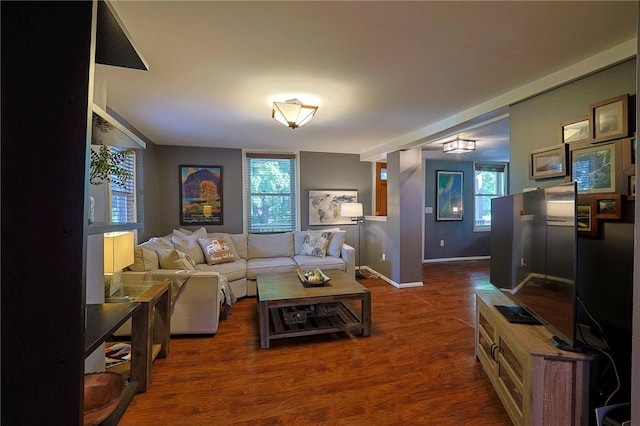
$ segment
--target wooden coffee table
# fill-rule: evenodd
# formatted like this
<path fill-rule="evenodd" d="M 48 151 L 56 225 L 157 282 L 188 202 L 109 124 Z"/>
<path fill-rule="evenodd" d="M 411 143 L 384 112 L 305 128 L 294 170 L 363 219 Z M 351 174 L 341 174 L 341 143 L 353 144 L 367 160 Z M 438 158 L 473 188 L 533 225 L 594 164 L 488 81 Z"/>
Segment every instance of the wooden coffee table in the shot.
<path fill-rule="evenodd" d="M 352 277 L 342 271 L 326 271 L 330 279 L 324 286 L 313 287 L 302 283 L 295 272 L 289 273 L 258 274 L 256 282 L 258 319 L 261 348 L 269 348 L 271 340 L 328 333 L 359 330 L 363 336 L 369 336 L 371 331 L 371 293 Z M 284 317 L 287 310 L 295 309 L 294 307 L 307 314 L 307 320 L 303 323 L 288 324 Z M 360 312 L 351 304 L 353 300 L 360 302 Z M 329 314 L 319 314 L 322 308 L 331 308 Z"/>

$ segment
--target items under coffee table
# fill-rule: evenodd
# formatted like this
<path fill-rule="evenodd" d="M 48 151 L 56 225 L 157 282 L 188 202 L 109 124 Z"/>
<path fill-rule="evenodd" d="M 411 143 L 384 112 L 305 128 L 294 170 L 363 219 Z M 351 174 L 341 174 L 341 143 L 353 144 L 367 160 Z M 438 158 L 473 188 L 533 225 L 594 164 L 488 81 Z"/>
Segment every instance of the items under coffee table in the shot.
<path fill-rule="evenodd" d="M 332 279 L 321 286 L 305 286 L 300 280 L 297 273 L 258 274 L 256 282 L 258 319 L 261 348 L 269 348 L 271 340 L 293 337 L 338 332 L 360 330 L 363 336 L 369 336 L 371 331 L 371 295 L 369 291 L 346 273 L 339 271 L 331 271 L 327 274 Z M 354 308 L 351 301 L 360 301 L 360 310 Z"/>

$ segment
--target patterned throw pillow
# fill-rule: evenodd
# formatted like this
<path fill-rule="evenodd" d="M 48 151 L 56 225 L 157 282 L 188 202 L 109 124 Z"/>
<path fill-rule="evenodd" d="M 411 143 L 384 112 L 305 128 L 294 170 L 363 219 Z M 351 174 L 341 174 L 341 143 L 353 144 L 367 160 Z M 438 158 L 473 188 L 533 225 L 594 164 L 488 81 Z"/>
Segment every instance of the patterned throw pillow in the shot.
<path fill-rule="evenodd" d="M 324 258 L 326 255 L 327 248 L 332 234 L 333 233 L 324 231 L 310 231 L 306 233 L 301 250 L 301 255 L 309 255 Z"/>
<path fill-rule="evenodd" d="M 209 265 L 214 265 L 233 262 L 236 260 L 232 248 L 231 242 L 221 238 L 199 238 L 198 241 L 203 252 L 206 260 Z"/>

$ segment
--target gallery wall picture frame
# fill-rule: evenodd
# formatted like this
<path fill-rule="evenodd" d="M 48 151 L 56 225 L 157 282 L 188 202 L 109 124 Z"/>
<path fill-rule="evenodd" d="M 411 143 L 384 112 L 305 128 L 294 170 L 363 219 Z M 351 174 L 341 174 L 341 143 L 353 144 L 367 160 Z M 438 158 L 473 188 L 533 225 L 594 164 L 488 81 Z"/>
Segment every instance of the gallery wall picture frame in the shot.
<path fill-rule="evenodd" d="M 567 176 L 567 153 L 569 144 L 560 144 L 539 149 L 529 152 L 529 178 L 533 180 L 562 177 Z"/>
<path fill-rule="evenodd" d="M 560 124 L 560 134 L 562 143 L 571 143 L 587 141 L 590 137 L 590 121 L 588 117 L 582 117 L 582 118 L 564 122 Z"/>
<path fill-rule="evenodd" d="M 223 166 L 191 165 L 179 165 L 180 209 L 180 225 L 223 225 Z"/>
<path fill-rule="evenodd" d="M 621 194 L 594 194 L 593 196 L 595 208 L 594 217 L 597 219 L 612 219 L 617 220 L 622 218 L 622 198 Z"/>
<path fill-rule="evenodd" d="M 460 171 L 450 171 L 438 170 L 436 173 L 436 221 L 463 221 L 463 202 L 464 195 L 463 190 L 463 182 L 464 174 Z"/>
<path fill-rule="evenodd" d="M 628 179 L 628 194 L 627 199 L 631 201 L 631 200 L 635 200 L 636 186 L 636 175 L 632 175 L 627 177 Z"/>
<path fill-rule="evenodd" d="M 637 174 L 636 173 L 637 137 L 632 137 L 630 138 L 626 138 L 622 140 L 622 166 L 624 175 L 629 176 Z"/>
<path fill-rule="evenodd" d="M 592 142 L 599 142 L 622 138 L 629 136 L 629 117 L 628 112 L 629 94 L 619 96 L 589 105 L 590 133 Z"/>
<path fill-rule="evenodd" d="M 351 218 L 340 216 L 340 208 L 342 203 L 354 203 L 358 202 L 358 190 L 309 190 L 309 225 L 327 225 L 352 224 Z"/>
<path fill-rule="evenodd" d="M 599 234 L 599 228 L 598 221 L 594 216 L 595 206 L 593 197 L 589 195 L 579 195 L 578 197 L 576 222 L 578 235 L 588 237 L 597 237 Z"/>
<path fill-rule="evenodd" d="M 617 160 L 617 151 L 615 143 L 594 145 L 588 144 L 579 144 L 571 149 L 570 153 L 571 163 L 571 181 L 577 181 L 578 193 L 603 193 L 616 192 L 616 183 L 618 178 L 616 166 Z"/>

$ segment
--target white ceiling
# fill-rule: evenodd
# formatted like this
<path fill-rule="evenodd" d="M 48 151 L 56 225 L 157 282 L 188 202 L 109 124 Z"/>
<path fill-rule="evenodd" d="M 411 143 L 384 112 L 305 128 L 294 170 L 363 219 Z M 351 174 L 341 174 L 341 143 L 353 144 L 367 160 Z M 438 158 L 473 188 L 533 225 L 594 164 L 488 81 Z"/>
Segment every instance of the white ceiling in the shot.
<path fill-rule="evenodd" d="M 362 160 L 383 159 L 387 152 L 438 142 L 424 148 L 426 156 L 436 156 L 443 139 L 461 136 L 479 140 L 477 153 L 494 160 L 508 160 L 508 122 L 505 106 L 636 54 L 636 1 L 530 2 L 338 1 L 258 1 L 115 1 L 111 2 L 150 68 L 148 72 L 100 65 L 97 75 L 106 77 L 106 104 L 156 144 L 261 150 L 312 151 L 360 154 Z M 271 119 L 271 101 L 296 98 L 319 107 L 316 117 L 307 125 L 294 131 Z M 490 128 L 481 125 L 487 116 L 493 123 Z"/>

